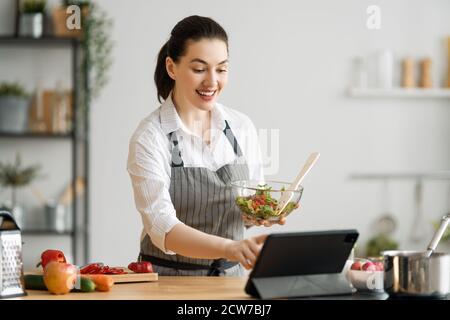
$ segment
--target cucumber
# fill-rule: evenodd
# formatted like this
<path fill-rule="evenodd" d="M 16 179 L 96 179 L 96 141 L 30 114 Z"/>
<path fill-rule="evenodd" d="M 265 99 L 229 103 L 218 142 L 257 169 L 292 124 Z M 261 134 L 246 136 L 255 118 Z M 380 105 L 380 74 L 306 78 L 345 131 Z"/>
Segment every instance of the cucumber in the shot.
<path fill-rule="evenodd" d="M 47 288 L 44 282 L 43 277 L 42 275 L 37 275 L 27 274 L 29 275 L 24 275 L 24 277 L 25 289 L 34 290 L 47 290 Z"/>
<path fill-rule="evenodd" d="M 32 290 L 47 290 L 47 288 L 44 281 L 43 275 L 34 275 L 28 274 L 30 275 L 24 275 L 24 277 L 25 289 Z M 80 288 L 75 288 L 70 291 L 72 292 L 94 292 L 96 287 L 95 282 L 89 278 L 81 277 L 80 282 Z"/>
<path fill-rule="evenodd" d="M 95 291 L 96 286 L 94 281 L 90 279 L 85 277 L 81 277 L 80 280 L 80 288 L 75 288 L 71 291 L 74 292 L 91 292 Z"/>

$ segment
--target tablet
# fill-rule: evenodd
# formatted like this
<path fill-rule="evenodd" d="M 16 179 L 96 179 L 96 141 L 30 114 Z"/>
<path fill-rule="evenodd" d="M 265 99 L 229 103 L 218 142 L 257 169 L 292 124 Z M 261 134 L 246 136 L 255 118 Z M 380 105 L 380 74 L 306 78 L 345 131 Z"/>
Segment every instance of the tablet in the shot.
<path fill-rule="evenodd" d="M 342 271 L 359 235 L 358 230 L 351 229 L 349 230 L 340 230 L 270 234 L 267 238 L 261 250 L 255 265 L 250 275 L 246 287 L 246 292 L 254 295 L 253 278 L 262 278 L 305 275 L 336 274 Z"/>

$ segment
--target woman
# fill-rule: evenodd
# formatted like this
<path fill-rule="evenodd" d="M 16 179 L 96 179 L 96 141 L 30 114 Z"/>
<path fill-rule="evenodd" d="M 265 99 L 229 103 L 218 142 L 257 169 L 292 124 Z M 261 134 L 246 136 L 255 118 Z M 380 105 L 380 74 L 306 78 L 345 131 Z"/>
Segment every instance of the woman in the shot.
<path fill-rule="evenodd" d="M 131 139 L 127 166 L 132 182 L 136 206 L 142 216 L 144 228 L 141 238 L 140 260 L 150 261 L 159 275 L 212 275 L 243 276 L 242 266 L 249 270 L 254 265 L 266 235 L 243 239 L 245 226 L 239 210 L 234 203 L 234 197 L 228 185 L 232 180 L 263 179 L 262 166 L 255 127 L 249 118 L 237 111 L 215 102 L 227 84 L 228 60 L 228 37 L 222 27 L 210 18 L 191 16 L 179 22 L 172 31 L 170 38 L 160 51 L 154 76 L 159 101 L 164 100 L 161 106 L 141 122 Z M 271 222 L 265 221 L 261 223 L 246 220 L 247 227 L 253 224 L 271 226 Z"/>

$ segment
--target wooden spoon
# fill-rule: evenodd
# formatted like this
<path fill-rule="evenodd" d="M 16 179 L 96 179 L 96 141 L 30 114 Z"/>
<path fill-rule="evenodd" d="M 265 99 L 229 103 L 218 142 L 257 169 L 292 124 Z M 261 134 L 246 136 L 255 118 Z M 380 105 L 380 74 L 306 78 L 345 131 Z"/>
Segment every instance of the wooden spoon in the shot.
<path fill-rule="evenodd" d="M 320 153 L 314 151 L 308 158 L 306 162 L 300 172 L 296 178 L 289 187 L 287 191 L 282 193 L 278 205 L 278 212 L 282 212 L 293 197 L 294 193 L 289 190 L 297 190 L 304 178 L 319 158 Z"/>

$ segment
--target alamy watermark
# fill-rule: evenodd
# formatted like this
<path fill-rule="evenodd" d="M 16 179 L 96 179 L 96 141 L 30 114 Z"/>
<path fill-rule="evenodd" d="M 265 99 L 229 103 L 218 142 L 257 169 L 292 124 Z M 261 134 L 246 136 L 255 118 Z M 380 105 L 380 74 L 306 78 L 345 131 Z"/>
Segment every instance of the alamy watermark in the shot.
<path fill-rule="evenodd" d="M 66 12 L 69 16 L 66 19 L 66 26 L 68 30 L 80 30 L 81 28 L 81 10 L 79 6 L 77 5 L 71 5 L 67 7 Z"/>
<path fill-rule="evenodd" d="M 214 129 L 202 130 L 202 125 L 200 121 L 195 121 L 193 128 L 194 132 L 202 132 L 211 136 L 223 135 L 230 142 L 233 140 L 233 136 L 238 140 L 238 144 L 244 156 L 238 160 L 246 163 L 251 167 L 262 167 L 265 175 L 274 175 L 278 173 L 280 161 L 280 129 L 259 129 L 256 134 L 249 133 L 249 129 L 245 127 L 222 131 Z M 197 135 L 171 135 L 172 145 L 175 149 L 172 155 L 172 163 L 177 166 L 183 165 L 183 150 L 195 150 L 201 152 L 202 162 L 205 163 L 209 156 L 211 149 L 199 139 Z M 217 159 L 222 163 L 226 159 Z M 225 141 L 228 145 L 229 142 Z"/>
<path fill-rule="evenodd" d="M 381 10 L 379 6 L 375 5 L 371 5 L 367 7 L 366 12 L 368 16 L 366 21 L 366 25 L 369 30 L 376 30 L 381 29 Z"/>

